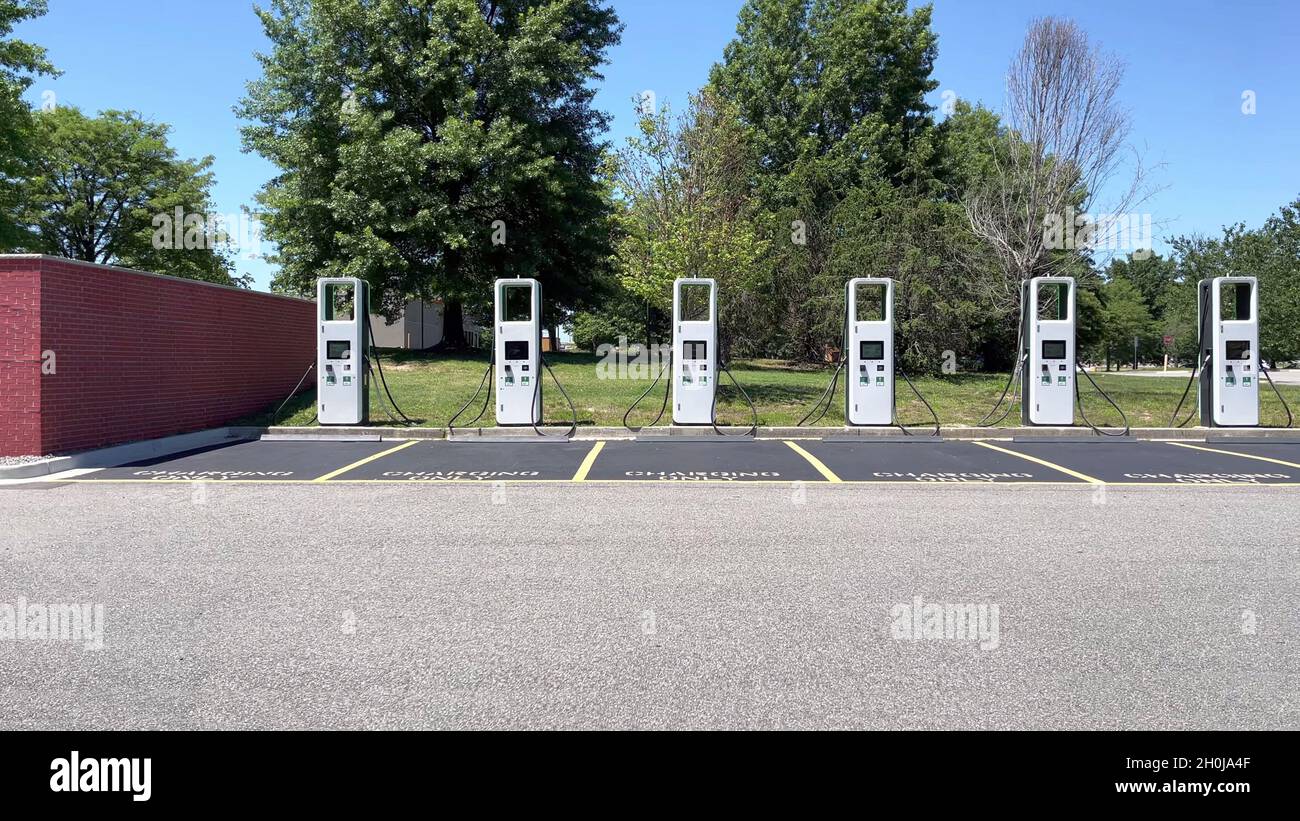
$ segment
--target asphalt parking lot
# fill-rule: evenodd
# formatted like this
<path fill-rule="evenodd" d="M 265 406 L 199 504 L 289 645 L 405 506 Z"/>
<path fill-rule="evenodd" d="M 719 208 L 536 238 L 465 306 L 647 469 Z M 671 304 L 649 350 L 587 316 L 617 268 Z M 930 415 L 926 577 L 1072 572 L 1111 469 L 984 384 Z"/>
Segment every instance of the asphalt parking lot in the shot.
<path fill-rule="evenodd" d="M 102 607 L 99 649 L 78 641 L 0 639 L 0 728 L 976 728 L 1295 729 L 1300 727 L 1300 620 L 1294 591 L 1300 568 L 1295 444 L 1040 442 L 766 442 L 598 442 L 546 443 L 247 442 L 130 466 L 0 487 L 0 605 L 93 603 Z M 944 620 L 966 609 L 970 631 L 947 630 Z M 943 611 L 932 633 L 927 607 Z"/>
<path fill-rule="evenodd" d="M 934 483 L 1168 485 L 1300 484 L 1300 442 L 1278 441 L 1234 442 L 986 440 L 854 442 L 829 440 L 721 440 L 684 437 L 675 441 L 404 441 L 245 441 L 78 475 L 74 482 L 153 482 L 164 481 L 291 482 L 725 482 Z"/>

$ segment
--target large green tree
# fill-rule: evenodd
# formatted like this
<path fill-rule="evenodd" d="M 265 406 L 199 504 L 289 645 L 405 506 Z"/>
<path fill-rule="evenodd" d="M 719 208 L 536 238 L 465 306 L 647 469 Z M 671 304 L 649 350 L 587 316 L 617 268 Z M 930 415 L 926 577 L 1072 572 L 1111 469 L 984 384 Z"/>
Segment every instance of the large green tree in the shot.
<path fill-rule="evenodd" d="M 543 282 L 549 313 L 580 307 L 598 291 L 610 256 L 611 206 L 598 178 L 607 117 L 592 107 L 593 87 L 607 50 L 619 41 L 620 27 L 613 11 L 598 0 L 274 0 L 258 12 L 273 48 L 260 58 L 264 75 L 252 83 L 238 112 L 252 123 L 243 130 L 245 145 L 282 169 L 259 195 L 268 237 L 278 245 L 278 288 L 303 293 L 320 276 L 357 276 L 369 281 L 376 306 L 392 314 L 411 296 L 446 299 L 445 344 L 459 346 L 462 305 L 486 302 L 492 278 L 535 275 Z"/>
<path fill-rule="evenodd" d="M 31 110 L 21 97 L 37 75 L 56 73 L 41 47 L 10 37 L 15 24 L 45 14 L 46 0 L 0 0 L 0 252 L 22 248 L 28 238 L 17 217 L 19 182 L 24 173 L 23 167 L 32 158 L 31 129 Z"/>
<path fill-rule="evenodd" d="M 764 325 L 781 330 L 779 352 L 802 357 L 817 356 L 828 341 L 825 319 L 843 284 L 827 274 L 841 237 L 835 213 L 851 195 L 862 206 L 881 181 L 896 187 L 922 187 L 934 169 L 936 136 L 925 95 L 938 85 L 930 77 L 936 52 L 936 38 L 930 27 L 930 6 L 909 11 L 904 0 L 748 0 L 740 13 L 736 39 L 725 48 L 723 62 L 714 67 L 710 80 L 753 133 L 755 187 L 775 231 L 770 248 Z"/>
<path fill-rule="evenodd" d="M 1267 363 L 1300 361 L 1300 198 L 1267 219 L 1261 227 L 1254 229 L 1238 224 L 1226 227 L 1221 237 L 1181 237 L 1173 241 L 1178 272 L 1178 284 L 1165 295 L 1166 332 L 1175 332 L 1179 356 L 1190 362 L 1196 358 L 1196 285 L 1200 280 L 1223 276 L 1252 276 L 1258 278 L 1260 315 L 1260 353 Z"/>
<path fill-rule="evenodd" d="M 767 246 L 767 232 L 760 229 L 762 216 L 750 186 L 753 152 L 750 135 L 731 106 L 708 86 L 690 97 L 685 113 L 675 119 L 667 106 L 640 116 L 639 131 L 618 154 L 614 176 L 620 210 L 620 240 L 617 246 L 621 286 L 655 310 L 667 311 L 671 309 L 673 279 L 684 276 L 714 278 L 720 289 L 719 307 L 724 347 L 729 351 L 734 340 L 748 347 L 761 335 L 732 333 L 754 314 L 750 296 L 761 290 L 764 280 L 762 259 Z"/>
<path fill-rule="evenodd" d="M 1144 300 L 1143 294 L 1128 278 L 1114 276 L 1099 289 L 1102 304 L 1099 339 L 1093 347 L 1099 358 L 1104 359 L 1108 369 L 1113 362 L 1117 368 L 1123 363 L 1132 362 L 1135 338 L 1139 358 L 1150 353 L 1155 324 Z"/>
<path fill-rule="evenodd" d="M 26 249 L 86 261 L 121 265 L 159 273 L 232 285 L 222 226 L 212 219 L 210 156 L 197 160 L 181 159 L 167 141 L 169 126 L 148 121 L 133 112 L 107 111 L 90 118 L 74 107 L 61 106 L 36 113 L 33 131 L 34 152 L 20 186 L 22 205 L 20 221 L 32 234 Z"/>

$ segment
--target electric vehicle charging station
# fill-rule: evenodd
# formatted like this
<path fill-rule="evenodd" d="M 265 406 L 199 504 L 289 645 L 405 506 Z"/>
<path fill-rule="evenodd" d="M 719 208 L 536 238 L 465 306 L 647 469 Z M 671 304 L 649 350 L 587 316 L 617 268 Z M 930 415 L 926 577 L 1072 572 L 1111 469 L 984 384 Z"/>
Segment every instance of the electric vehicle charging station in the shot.
<path fill-rule="evenodd" d="M 1067 277 L 1037 277 L 1022 282 L 1022 337 L 1027 349 L 1020 354 L 1024 363 L 1022 371 L 1022 423 L 1028 425 L 1072 426 L 1074 422 L 1076 389 L 1075 382 L 1076 300 L 1074 279 Z"/>
<path fill-rule="evenodd" d="M 847 368 L 844 413 L 846 427 L 896 426 L 907 436 L 912 435 L 908 425 L 898 421 L 895 378 L 900 375 L 933 418 L 933 436 L 941 436 L 941 425 L 934 409 L 895 361 L 895 281 L 891 278 L 874 278 L 858 277 L 846 282 L 841 355 L 830 384 L 796 426 L 803 427 L 811 418 L 814 425 L 830 410 L 841 373 Z"/>
<path fill-rule="evenodd" d="M 543 356 L 541 348 L 542 310 L 542 286 L 539 280 L 528 278 L 498 279 L 494 285 L 494 340 L 491 360 L 475 393 L 448 421 L 449 434 L 457 430 L 456 421 L 488 387 L 482 406 L 475 417 L 460 428 L 476 424 L 484 415 L 495 391 L 497 398 L 494 407 L 495 422 L 500 427 L 529 426 L 541 437 L 556 436 L 543 432 L 542 369 L 546 370 L 569 405 L 572 418 L 565 440 L 576 432 L 578 424 L 577 411 L 571 399 Z"/>
<path fill-rule="evenodd" d="M 674 281 L 672 318 L 673 338 L 672 349 L 673 365 L 672 399 L 673 404 L 672 421 L 678 425 L 713 425 L 718 372 L 717 329 L 717 290 L 715 280 L 704 278 L 679 278 Z"/>
<path fill-rule="evenodd" d="M 847 284 L 846 300 L 847 312 L 847 335 L 845 346 L 848 371 L 845 417 L 849 425 L 893 425 L 895 420 L 894 313 L 894 281 L 887 278 L 853 278 Z"/>
<path fill-rule="evenodd" d="M 664 391 L 662 407 L 649 426 L 654 427 L 662 417 L 671 399 L 673 405 L 672 424 L 683 426 L 711 426 L 718 435 L 729 436 L 718 425 L 716 413 L 717 387 L 724 372 L 750 408 L 751 423 L 743 435 L 753 437 L 758 431 L 758 416 L 756 406 L 726 366 L 719 349 L 718 295 L 716 281 L 710 278 L 677 278 L 673 285 L 672 314 L 672 346 L 669 358 L 646 390 L 624 413 L 623 426 L 636 433 L 646 426 L 634 427 L 627 421 L 630 415 L 668 372 L 671 383 Z"/>
<path fill-rule="evenodd" d="M 317 370 L 318 374 L 317 415 L 320 424 L 356 425 L 367 423 L 369 414 L 368 365 L 368 338 L 369 292 L 367 282 L 357 278 L 322 278 L 317 281 L 318 329 Z"/>
<path fill-rule="evenodd" d="M 498 279 L 495 284 L 495 309 L 494 369 L 497 392 L 496 423 L 502 426 L 531 425 L 540 421 L 542 412 L 541 361 L 541 284 L 536 279 Z"/>
<path fill-rule="evenodd" d="M 1198 282 L 1198 348 L 1203 359 L 1198 388 L 1201 423 L 1204 427 L 1259 426 L 1259 380 L 1262 367 L 1259 361 L 1258 286 L 1254 277 L 1219 277 Z"/>

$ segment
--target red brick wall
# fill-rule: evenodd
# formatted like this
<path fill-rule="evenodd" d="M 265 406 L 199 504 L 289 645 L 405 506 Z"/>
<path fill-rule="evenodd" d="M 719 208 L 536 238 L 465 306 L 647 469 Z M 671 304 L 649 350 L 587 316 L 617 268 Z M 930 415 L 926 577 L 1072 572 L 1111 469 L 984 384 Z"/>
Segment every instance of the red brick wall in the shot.
<path fill-rule="evenodd" d="M 0 256 L 0 455 L 27 455 L 39 452 L 40 432 L 40 282 L 38 269 L 30 261 Z"/>
<path fill-rule="evenodd" d="M 11 397 L 8 378 L 0 405 L 0 424 L 12 422 L 19 434 L 0 433 L 0 455 L 65 452 L 221 426 L 284 399 L 315 358 L 315 308 L 313 302 L 49 257 L 0 257 L 0 369 L 20 390 Z M 40 376 L 40 351 L 53 351 L 57 372 Z M 39 414 L 38 436 L 33 436 L 33 410 Z"/>

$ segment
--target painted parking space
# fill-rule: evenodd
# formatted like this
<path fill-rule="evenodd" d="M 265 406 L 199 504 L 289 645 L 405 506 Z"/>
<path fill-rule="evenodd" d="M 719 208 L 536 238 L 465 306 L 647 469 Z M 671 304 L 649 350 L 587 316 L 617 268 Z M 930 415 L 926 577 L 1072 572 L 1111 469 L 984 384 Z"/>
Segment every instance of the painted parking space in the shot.
<path fill-rule="evenodd" d="M 748 483 L 759 482 L 828 481 L 827 477 L 804 455 L 781 440 L 722 441 L 703 439 L 671 442 L 607 441 L 584 478 L 595 481 L 719 482 Z"/>
<path fill-rule="evenodd" d="M 1021 442 L 999 442 L 999 447 L 1068 468 L 1108 484 L 1171 485 L 1281 485 L 1300 483 L 1300 468 L 1248 459 L 1236 454 L 1199 448 L 1182 447 L 1175 443 L 1151 441 L 1121 442 L 1106 441 L 1086 442 Z"/>
<path fill-rule="evenodd" d="M 727 440 L 685 437 L 669 441 L 471 441 L 419 440 L 358 442 L 338 441 L 242 441 L 100 470 L 61 480 L 72 482 L 270 482 L 321 483 L 571 482 L 600 481 L 756 483 L 809 482 L 846 483 L 982 484 L 1255 485 L 1300 485 L 1300 442 L 1046 441 L 919 441 Z"/>
<path fill-rule="evenodd" d="M 1055 482 L 1086 483 L 1087 478 L 1003 451 L 999 442 L 990 444 L 965 441 L 920 441 L 913 442 L 845 442 L 823 441 L 803 443 L 803 447 L 845 482 L 887 482 L 949 484 L 1029 483 Z"/>
<path fill-rule="evenodd" d="M 1211 453 L 1230 454 L 1255 461 L 1258 467 L 1269 464 L 1279 465 L 1285 468 L 1300 468 L 1300 441 L 1281 442 L 1262 440 L 1247 442 L 1216 441 L 1212 440 L 1205 442 L 1186 442 L 1170 443 L 1191 450 Z"/>
<path fill-rule="evenodd" d="M 84 476 L 82 481 L 267 481 L 315 481 L 338 469 L 392 450 L 396 444 L 392 442 L 363 442 L 265 441 L 255 440 L 222 445 L 138 462 L 123 466 L 103 469 Z"/>
<path fill-rule="evenodd" d="M 572 481 L 598 442 L 471 442 L 423 441 L 333 476 L 330 481 L 433 482 L 559 481 Z"/>

